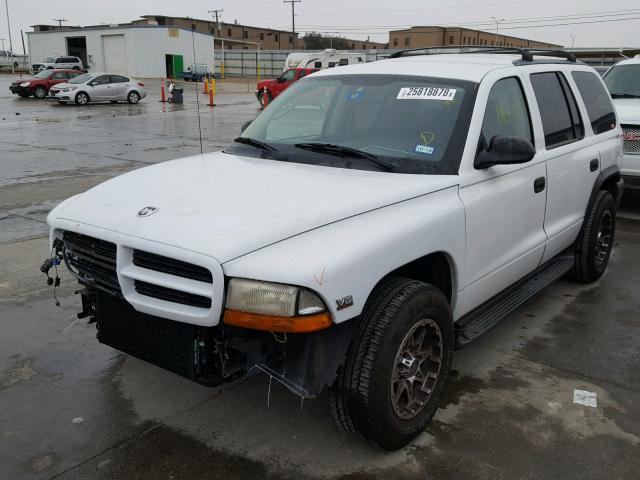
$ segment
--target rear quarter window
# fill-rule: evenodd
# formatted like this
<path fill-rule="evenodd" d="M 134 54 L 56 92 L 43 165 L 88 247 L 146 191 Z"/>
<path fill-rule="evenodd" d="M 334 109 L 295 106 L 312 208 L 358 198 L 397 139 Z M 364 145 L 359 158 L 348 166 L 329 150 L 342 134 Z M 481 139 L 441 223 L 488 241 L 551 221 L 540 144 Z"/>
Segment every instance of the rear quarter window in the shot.
<path fill-rule="evenodd" d="M 593 130 L 596 135 L 609 131 L 616 127 L 616 118 L 610 95 L 596 74 L 589 72 L 576 71 L 572 72 L 572 76 L 584 101 L 589 119 Z"/>
<path fill-rule="evenodd" d="M 580 140 L 583 136 L 584 131 L 575 100 L 564 76 L 558 72 L 545 72 L 530 75 L 531 81 L 541 116 L 547 149 L 556 148 Z"/>

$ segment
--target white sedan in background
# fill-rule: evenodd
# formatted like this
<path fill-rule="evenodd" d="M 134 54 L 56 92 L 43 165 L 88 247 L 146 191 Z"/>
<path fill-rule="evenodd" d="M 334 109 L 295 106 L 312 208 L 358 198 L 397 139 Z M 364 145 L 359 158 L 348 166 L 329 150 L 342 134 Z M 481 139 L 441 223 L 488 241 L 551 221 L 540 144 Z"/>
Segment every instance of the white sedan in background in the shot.
<path fill-rule="evenodd" d="M 131 104 L 136 104 L 147 95 L 143 83 L 125 76 L 106 73 L 88 73 L 76 77 L 68 82 L 58 84 L 51 88 L 49 92 L 50 98 L 61 103 L 68 103 L 72 102 L 79 105 L 84 105 L 95 102 L 112 102 L 125 101 Z"/>

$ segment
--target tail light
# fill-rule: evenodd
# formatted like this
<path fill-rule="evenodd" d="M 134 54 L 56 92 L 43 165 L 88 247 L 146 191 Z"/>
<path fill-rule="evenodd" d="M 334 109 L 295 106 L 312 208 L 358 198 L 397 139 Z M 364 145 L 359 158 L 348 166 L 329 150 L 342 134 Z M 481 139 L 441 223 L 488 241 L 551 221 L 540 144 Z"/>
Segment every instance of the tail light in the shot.
<path fill-rule="evenodd" d="M 138 83 L 137 81 L 137 85 L 142 86 L 140 87 L 144 87 L 144 83 L 139 81 Z"/>

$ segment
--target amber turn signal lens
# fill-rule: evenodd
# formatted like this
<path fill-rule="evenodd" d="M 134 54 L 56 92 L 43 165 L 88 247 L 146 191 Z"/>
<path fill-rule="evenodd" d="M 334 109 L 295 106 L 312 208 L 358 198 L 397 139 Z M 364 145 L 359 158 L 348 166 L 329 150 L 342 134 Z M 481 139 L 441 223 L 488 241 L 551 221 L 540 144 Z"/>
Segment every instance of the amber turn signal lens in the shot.
<path fill-rule="evenodd" d="M 331 315 L 327 312 L 313 315 L 286 317 L 249 313 L 226 309 L 223 321 L 226 324 L 244 328 L 276 332 L 299 333 L 303 333 L 312 332 L 328 328 L 332 325 Z"/>

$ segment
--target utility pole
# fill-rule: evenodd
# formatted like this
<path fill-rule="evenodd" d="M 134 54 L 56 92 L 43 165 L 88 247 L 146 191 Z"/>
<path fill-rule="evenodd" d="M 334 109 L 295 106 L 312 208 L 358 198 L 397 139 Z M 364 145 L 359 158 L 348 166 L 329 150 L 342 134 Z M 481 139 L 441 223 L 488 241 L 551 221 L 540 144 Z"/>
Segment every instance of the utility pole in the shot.
<path fill-rule="evenodd" d="M 501 18 L 503 19 L 498 19 L 494 16 L 491 17 L 496 24 L 495 44 L 497 46 L 498 46 L 498 42 L 499 24 L 505 21 L 507 19 Z"/>
<path fill-rule="evenodd" d="M 8 0 L 5 0 L 6 13 L 7 19 L 7 24 L 9 40 L 10 55 L 11 61 L 12 70 L 12 74 L 15 74 L 15 62 L 13 59 L 13 53 L 12 42 L 10 24 L 9 13 Z"/>
<path fill-rule="evenodd" d="M 570 34 L 569 35 L 572 41 L 571 46 L 571 48 L 573 48 L 575 43 L 575 39 L 578 38 L 578 35 Z"/>
<path fill-rule="evenodd" d="M 289 3 L 291 4 L 292 12 L 292 44 L 294 50 L 296 48 L 295 27 L 295 4 L 297 3 L 301 3 L 302 0 L 284 0 L 284 3 Z"/>
<path fill-rule="evenodd" d="M 69 20 L 65 19 L 57 19 L 55 18 L 51 20 L 58 22 L 60 30 L 61 28 L 62 30 L 62 22 L 66 22 Z"/>
<path fill-rule="evenodd" d="M 220 10 L 215 9 L 217 10 L 209 10 L 208 13 L 212 14 L 212 16 L 215 20 L 216 27 L 218 30 L 218 36 L 220 36 L 220 32 L 219 15 L 221 18 L 223 11 L 223 9 L 218 9 Z M 214 35 L 215 37 L 215 33 L 214 31 Z"/>

